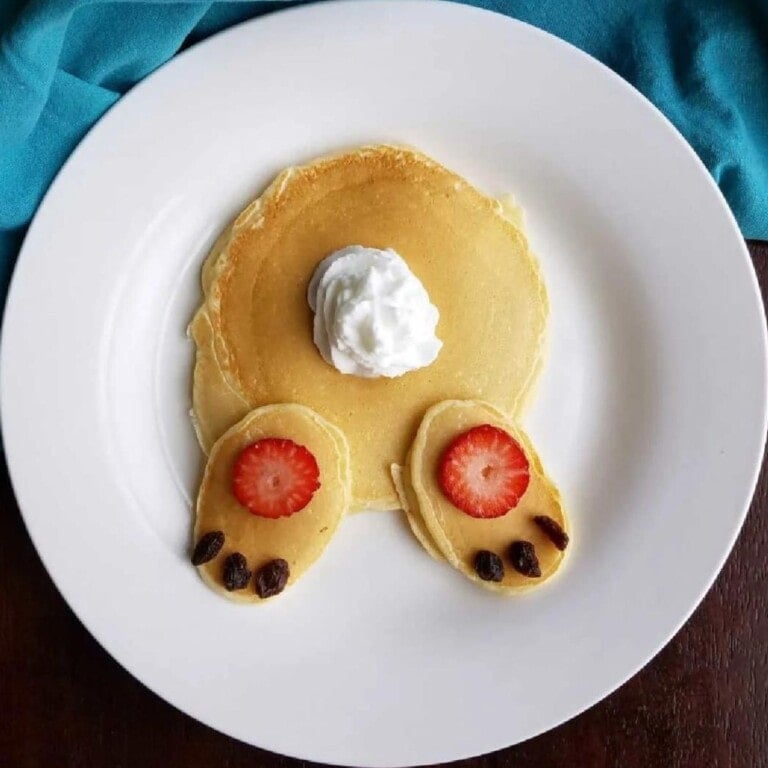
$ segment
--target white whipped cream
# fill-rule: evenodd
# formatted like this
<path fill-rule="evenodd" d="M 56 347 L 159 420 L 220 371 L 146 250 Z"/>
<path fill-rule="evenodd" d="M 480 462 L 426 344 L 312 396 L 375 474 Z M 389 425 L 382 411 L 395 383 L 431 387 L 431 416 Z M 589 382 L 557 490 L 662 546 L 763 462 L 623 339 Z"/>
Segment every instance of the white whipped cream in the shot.
<path fill-rule="evenodd" d="M 396 377 L 413 370 L 427 366 L 435 360 L 442 345 L 435 332 L 440 313 L 430 301 L 424 286 L 395 251 L 352 245 L 332 253 L 317 266 L 307 290 L 308 303 L 314 312 L 314 341 L 324 359 L 343 373 L 366 377 Z"/>

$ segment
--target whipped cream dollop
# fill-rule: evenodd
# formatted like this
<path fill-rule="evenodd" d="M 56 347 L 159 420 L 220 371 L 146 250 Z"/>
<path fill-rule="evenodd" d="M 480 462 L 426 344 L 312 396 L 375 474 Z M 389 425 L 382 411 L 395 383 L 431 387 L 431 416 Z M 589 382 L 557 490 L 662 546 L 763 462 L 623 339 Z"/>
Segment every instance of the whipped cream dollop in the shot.
<path fill-rule="evenodd" d="M 396 377 L 413 370 L 427 366 L 435 360 L 443 344 L 434 333 L 440 314 L 430 300 L 424 286 L 395 251 L 352 245 L 332 253 L 317 266 L 309 285 L 307 294 L 308 302 L 314 313 L 314 341 L 324 359 L 343 373 L 366 377 Z"/>

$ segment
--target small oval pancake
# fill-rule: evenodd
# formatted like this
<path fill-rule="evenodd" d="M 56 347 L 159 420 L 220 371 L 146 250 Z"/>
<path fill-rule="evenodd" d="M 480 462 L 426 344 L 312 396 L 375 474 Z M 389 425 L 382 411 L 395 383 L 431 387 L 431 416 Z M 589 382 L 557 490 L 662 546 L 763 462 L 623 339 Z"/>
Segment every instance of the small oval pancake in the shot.
<path fill-rule="evenodd" d="M 391 473 L 394 485 L 403 511 L 412 533 L 428 554 L 437 561 L 443 561 L 444 558 L 434 542 L 418 510 L 418 504 L 416 500 L 410 479 L 410 456 L 403 466 L 392 464 Z"/>
<path fill-rule="evenodd" d="M 405 502 L 414 532 L 423 525 L 417 536 L 429 553 L 436 548 L 447 561 L 466 576 L 487 589 L 510 593 L 539 585 L 554 574 L 562 562 L 563 553 L 557 549 L 533 521 L 535 515 L 546 515 L 554 519 L 567 531 L 566 518 L 559 492 L 545 474 L 540 460 L 525 433 L 500 411 L 490 404 L 474 400 L 449 400 L 437 404 L 428 410 L 420 426 L 412 448 L 408 477 L 412 493 L 405 495 Z M 530 469 L 529 485 L 519 504 L 505 515 L 494 519 L 475 519 L 454 507 L 441 490 L 437 479 L 439 462 L 445 450 L 456 437 L 471 428 L 482 424 L 491 424 L 507 431 L 522 447 L 529 461 Z M 540 578 L 529 578 L 512 569 L 508 555 L 510 544 L 516 540 L 525 540 L 534 543 L 542 574 Z M 482 581 L 474 571 L 473 560 L 477 550 L 486 549 L 499 555 L 505 563 L 505 577 L 500 583 Z"/>
<path fill-rule="evenodd" d="M 246 588 L 231 592 L 225 590 L 221 581 L 224 559 L 234 551 L 242 553 L 253 571 L 272 559 L 283 558 L 290 564 L 289 587 L 320 557 L 349 505 L 350 495 L 349 452 L 345 437 L 337 428 L 306 407 L 292 404 L 280 404 L 255 409 L 222 436 L 211 450 L 198 496 L 194 541 L 209 531 L 222 530 L 226 536 L 224 546 L 216 558 L 198 568 L 203 579 L 215 590 L 228 598 L 242 602 L 262 602 L 254 590 L 253 578 Z M 310 450 L 318 463 L 321 485 L 307 506 L 289 517 L 269 520 L 253 514 L 238 503 L 231 491 L 233 465 L 241 450 L 249 444 L 266 437 L 288 438 Z"/>
<path fill-rule="evenodd" d="M 503 206 L 433 160 L 411 149 L 378 145 L 322 159 L 282 172 L 263 194 L 238 217 L 206 263 L 204 308 L 213 333 L 213 344 L 197 358 L 195 412 L 200 425 L 219 425 L 231 418 L 220 384 L 208 373 L 217 366 L 229 387 L 253 407 L 274 402 L 298 402 L 313 408 L 341 428 L 351 444 L 354 509 L 399 507 L 390 474 L 390 464 L 402 462 L 423 414 L 431 404 L 449 397 L 482 397 L 517 415 L 535 378 L 549 308 L 540 270 L 520 229 L 505 214 Z M 312 339 L 312 314 L 306 299 L 306 288 L 317 264 L 332 251 L 353 244 L 396 249 L 423 284 L 440 313 L 437 335 L 445 344 L 434 364 L 398 378 L 367 379 L 342 374 L 322 359 Z M 211 436 L 201 433 L 203 448 Z"/>

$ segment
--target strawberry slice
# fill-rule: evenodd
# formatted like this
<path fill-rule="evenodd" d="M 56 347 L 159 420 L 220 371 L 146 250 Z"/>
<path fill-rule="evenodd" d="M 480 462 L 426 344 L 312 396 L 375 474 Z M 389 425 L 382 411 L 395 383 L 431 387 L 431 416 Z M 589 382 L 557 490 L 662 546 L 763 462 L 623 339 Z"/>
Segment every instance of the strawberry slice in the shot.
<path fill-rule="evenodd" d="M 254 514 L 268 518 L 277 518 L 291 515 L 307 506 L 316 490 L 320 487 L 318 466 L 315 458 L 307 448 L 288 439 L 278 438 L 265 438 L 247 446 L 241 452 L 234 465 L 232 490 L 239 503 Z"/>
<path fill-rule="evenodd" d="M 494 518 L 502 516 L 516 506 L 528 487 L 530 477 L 528 461 L 520 445 L 505 431 L 492 425 L 484 424 L 473 428 L 455 438 L 443 454 L 438 471 L 438 478 L 441 488 L 451 503 L 470 516 L 477 518 Z"/>

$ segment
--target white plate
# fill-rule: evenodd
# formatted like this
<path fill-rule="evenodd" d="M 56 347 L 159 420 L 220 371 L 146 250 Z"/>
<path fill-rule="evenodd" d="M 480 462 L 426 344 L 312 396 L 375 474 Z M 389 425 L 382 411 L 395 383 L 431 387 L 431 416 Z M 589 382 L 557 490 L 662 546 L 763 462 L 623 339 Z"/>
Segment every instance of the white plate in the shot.
<path fill-rule="evenodd" d="M 221 731 L 268 749 L 318 761 L 377 766 L 445 761 L 506 746 L 552 727 L 599 700 L 647 662 L 682 624 L 712 582 L 734 541 L 753 491 L 767 421 L 765 320 L 748 254 L 729 210 L 698 159 L 666 120 L 628 85 L 586 55 L 540 31 L 500 16 L 448 3 L 322 4 L 281 13 L 237 27 L 185 53 L 134 90 L 91 131 L 55 181 L 24 244 L 5 318 L 2 366 L 2 414 L 10 471 L 31 536 L 59 589 L 89 630 L 130 672 L 175 706 Z M 424 555 L 393 512 L 349 518 L 321 561 L 297 587 L 272 604 L 250 609 L 232 605 L 205 588 L 188 562 L 191 510 L 201 459 L 187 416 L 192 353 L 184 328 L 197 301 L 200 262 L 220 229 L 281 167 L 342 147 L 376 141 L 412 143 L 493 193 L 512 191 L 527 211 L 532 241 L 542 261 L 552 300 L 551 350 L 529 427 L 573 514 L 573 550 L 560 577 L 527 598 L 505 600 L 486 594 Z"/>

